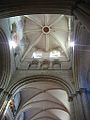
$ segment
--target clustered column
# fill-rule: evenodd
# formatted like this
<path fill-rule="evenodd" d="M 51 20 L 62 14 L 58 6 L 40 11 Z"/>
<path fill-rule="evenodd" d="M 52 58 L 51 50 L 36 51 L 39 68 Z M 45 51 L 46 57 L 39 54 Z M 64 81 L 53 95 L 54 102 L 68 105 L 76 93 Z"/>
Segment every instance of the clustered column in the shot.
<path fill-rule="evenodd" d="M 79 119 L 84 120 L 90 120 L 90 118 L 88 106 L 87 95 L 86 97 L 87 90 L 83 88 L 82 88 L 77 91 L 76 92 L 76 93 L 70 96 L 69 97 L 70 106 L 71 112 L 71 119 L 74 120 L 81 120 Z"/>

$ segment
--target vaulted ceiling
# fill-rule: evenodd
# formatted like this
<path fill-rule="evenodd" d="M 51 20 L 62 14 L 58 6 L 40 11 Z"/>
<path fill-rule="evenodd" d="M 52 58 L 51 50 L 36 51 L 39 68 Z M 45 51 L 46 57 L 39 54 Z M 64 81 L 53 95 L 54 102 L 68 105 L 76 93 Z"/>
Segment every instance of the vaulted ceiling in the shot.
<path fill-rule="evenodd" d="M 77 51 L 73 52 L 77 52 L 75 55 L 75 59 L 74 63 L 75 71 L 72 70 L 72 66 L 71 61 L 73 64 L 72 55 L 72 48 L 70 48 L 70 42 L 74 40 L 72 40 L 72 32 L 73 27 L 71 26 L 71 22 L 73 22 L 73 17 L 72 19 L 71 14 L 75 15 L 77 19 L 80 19 L 80 25 L 80 29 L 76 29 L 75 33 L 79 38 L 76 37 L 78 42 L 85 40 L 85 44 L 88 38 L 86 27 L 89 24 L 82 18 L 82 14 L 77 15 L 78 11 L 82 13 L 87 16 L 89 15 L 87 12 L 88 10 L 86 6 L 83 6 L 83 3 L 89 3 L 88 0 L 57 0 L 44 0 L 46 1 L 38 0 L 15 1 L 11 0 L 9 1 L 5 0 L 7 2 L 1 1 L 0 8 L 1 17 L 11 16 L 18 15 L 24 15 L 22 16 L 18 16 L 11 18 L 5 19 L 5 23 L 10 23 L 6 26 L 4 26 L 4 31 L 5 29 L 7 34 L 9 33 L 10 43 L 10 49 L 13 55 L 9 57 L 11 57 L 11 62 L 13 70 L 10 75 L 13 74 L 10 85 L 11 90 L 10 92 L 14 90 L 15 94 L 12 95 L 12 97 L 8 103 L 6 111 L 6 115 L 12 120 L 15 117 L 16 120 L 34 120 L 38 119 L 39 120 L 43 119 L 44 120 L 48 119 L 57 120 L 72 120 L 73 108 L 71 111 L 71 105 L 68 100 L 72 100 L 75 95 L 81 94 L 80 88 L 84 88 L 86 92 L 85 84 L 85 80 L 89 81 L 89 77 L 85 79 L 85 73 L 87 77 L 87 73 L 86 69 L 88 70 L 86 66 L 89 66 L 89 54 L 86 54 L 87 49 L 81 49 Z M 72 88 L 74 82 L 76 88 L 81 86 L 78 89 L 78 94 L 76 89 L 74 94 L 71 93 L 69 97 L 68 87 Z M 73 81 L 73 76 L 77 78 L 77 81 Z M 4 66 L 5 69 L 6 64 L 2 65 L 0 63 L 0 67 Z M 10 109 L 10 103 L 13 104 L 13 111 L 12 109 L 12 105 Z M 85 52 L 84 54 L 80 54 L 81 50 Z M 46 76 L 53 75 L 50 79 Z M 80 47 L 86 46 L 80 43 Z M 84 109 L 86 112 L 83 119 L 87 113 L 87 109 Z M 55 64 L 59 64 L 53 69 Z M 33 65 L 35 65 L 33 70 L 31 69 Z M 4 77 L 8 69 L 8 65 L 6 70 Z M 31 75 L 35 77 L 33 81 Z M 81 107 L 83 102 L 85 102 L 81 97 L 82 100 Z M 3 35 L 1 33 L 1 41 Z M 59 79 L 55 79 L 58 75 Z M 7 53 L 8 50 L 6 49 L 5 53 Z M 40 78 L 41 77 L 38 75 L 45 76 Z M 86 60 L 82 59 L 86 57 Z M 3 59 L 0 61 L 3 63 Z M 67 74 L 64 74 L 66 70 Z M 7 80 L 10 77 L 6 77 Z M 59 84 L 56 84 L 56 80 Z M 75 72 L 74 73 L 72 76 L 72 72 Z M 1 44 L 1 49 L 3 48 Z M 9 61 L 8 59 L 5 63 Z M 48 65 L 50 67 L 45 67 Z M 77 111 L 79 111 L 77 106 Z M 82 25 L 85 23 L 85 26 Z M 8 33 L 7 27 L 9 31 Z M 82 30 L 86 30 L 83 32 Z M 31 81 L 29 84 L 29 80 Z M 15 82 L 15 86 L 13 85 Z M 7 93 L 9 92 L 3 91 Z M 78 99 L 76 102 L 78 103 Z M 89 106 L 85 106 L 85 108 Z M 71 45 L 74 46 L 74 44 Z M 25 85 L 26 82 L 26 87 Z M 75 108 L 75 103 L 74 106 Z"/>
<path fill-rule="evenodd" d="M 69 60 L 69 58 L 70 46 L 69 46 L 71 34 L 71 18 L 72 17 L 58 14 L 40 14 L 38 15 L 25 15 L 24 18 L 25 23 L 24 28 L 24 33 L 26 37 L 26 44 L 28 43 L 26 51 L 24 55 L 23 56 L 22 60 L 26 59 L 24 58 L 29 58 L 30 60 L 30 57 L 36 58 L 39 57 L 43 59 L 50 59 L 50 52 L 53 52 L 53 54 L 56 54 L 56 58 L 54 55 L 51 56 L 57 59 L 58 58 L 60 58 L 61 61 L 65 61 Z M 40 55 L 41 53 L 41 57 Z"/>
<path fill-rule="evenodd" d="M 39 119 L 39 120 L 43 119 L 44 120 L 48 119 L 49 120 L 49 119 L 60 120 L 70 120 L 71 117 L 70 112 L 70 105 L 68 101 L 67 93 L 63 90 L 62 90 L 58 84 L 54 84 L 51 82 L 35 82 L 37 83 L 32 83 L 26 87 L 24 88 L 19 92 L 21 101 L 20 104 L 18 112 L 16 118 L 16 120 L 24 117 L 25 120 L 31 120 L 29 119 L 34 120 Z"/>
<path fill-rule="evenodd" d="M 14 76 L 13 80 L 18 78 L 15 78 L 19 76 L 20 76 L 19 71 L 23 69 L 27 72 L 27 70 L 31 70 L 33 74 L 35 72 L 30 69 L 28 69 L 31 65 L 41 63 L 40 67 L 44 66 L 45 69 L 49 69 L 48 68 L 43 65 L 45 64 L 49 66 L 50 62 L 52 62 L 52 66 L 50 69 L 53 69 L 54 64 L 59 64 L 55 67 L 59 66 L 59 70 L 63 68 L 64 69 L 70 70 L 71 66 L 71 54 L 72 56 L 71 49 L 72 49 L 70 45 L 72 32 L 71 25 L 72 19 L 73 21 L 72 16 L 59 14 L 33 14 L 31 15 L 26 15 L 13 17 L 9 18 L 9 21 L 11 33 L 11 39 L 10 44 L 13 51 L 14 55 L 15 64 L 18 69 L 18 71 L 16 71 L 17 76 Z M 40 82 L 32 83 L 28 85 L 24 88 L 18 91 L 19 97 L 18 96 L 16 100 L 15 96 L 13 96 L 15 99 L 15 104 L 17 109 L 16 116 L 16 120 L 23 120 L 25 117 L 25 120 L 33 120 L 40 119 L 47 120 L 45 119 L 62 120 L 69 120 L 71 119 L 70 108 L 70 103 L 69 105 L 67 94 L 63 87 L 62 87 L 57 84 L 51 82 L 47 82 L 46 83 L 44 79 L 40 80 L 45 82 Z M 39 66 L 35 66 L 34 69 L 36 70 Z M 69 78 L 69 72 L 66 77 Z M 61 66 L 61 62 L 65 62 L 62 64 Z M 65 77 L 65 72 L 64 75 Z"/>

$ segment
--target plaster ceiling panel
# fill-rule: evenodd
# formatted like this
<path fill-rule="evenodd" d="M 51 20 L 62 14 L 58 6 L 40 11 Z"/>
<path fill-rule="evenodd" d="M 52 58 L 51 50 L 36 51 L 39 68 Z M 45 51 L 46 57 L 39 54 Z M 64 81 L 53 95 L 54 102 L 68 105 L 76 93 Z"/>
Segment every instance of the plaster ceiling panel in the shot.
<path fill-rule="evenodd" d="M 36 29 L 40 29 L 40 27 L 35 21 L 33 18 L 27 15 L 26 15 L 24 19 L 25 20 L 24 27 L 26 31 L 27 29 L 30 30 Z"/>
<path fill-rule="evenodd" d="M 41 91 L 39 89 L 31 88 L 27 88 L 29 89 L 24 89 L 19 93 L 21 93 L 21 97 L 23 101 L 22 100 L 22 104 L 23 104 L 33 97 L 33 96 L 39 92 Z"/>
<path fill-rule="evenodd" d="M 45 100 L 49 100 L 54 101 L 60 104 L 62 104 L 61 101 L 56 98 L 47 92 L 42 92 L 44 93 L 41 93 L 37 95 L 31 99 L 29 100 L 34 102 L 35 101 Z"/>
<path fill-rule="evenodd" d="M 68 42 L 68 34 L 61 31 L 55 31 L 57 32 L 52 32 L 52 33 L 56 39 L 56 41 L 57 41 L 60 46 L 61 44 L 64 48 L 69 47 L 64 44 L 67 42 Z"/>
<path fill-rule="evenodd" d="M 56 40 L 52 35 L 49 35 L 49 40 L 50 38 L 49 43 L 49 47 L 50 51 L 54 49 L 60 48 L 60 46 Z"/>
<path fill-rule="evenodd" d="M 66 112 L 61 110 L 54 109 L 50 110 L 49 111 L 55 115 L 61 120 L 70 120 L 70 115 Z"/>
<path fill-rule="evenodd" d="M 46 47 L 46 36 L 44 34 L 41 39 L 36 45 L 35 47 L 38 49 L 42 49 L 40 50 L 45 51 Z"/>
<path fill-rule="evenodd" d="M 47 110 L 43 111 L 34 116 L 31 120 L 34 120 L 41 117 L 47 116 L 52 118 L 56 120 L 59 120 L 57 116 L 54 115 L 54 114 Z"/>
<path fill-rule="evenodd" d="M 40 14 L 36 15 L 38 14 L 34 14 L 32 15 L 28 15 L 30 19 L 31 19 L 38 25 L 43 26 L 44 24 L 44 18 L 45 20 L 44 15 L 45 14 Z M 37 22 L 36 23 L 36 21 L 37 21 Z"/>
<path fill-rule="evenodd" d="M 34 108 L 27 110 L 23 113 L 25 113 L 25 120 L 31 120 L 31 119 L 34 115 L 35 114 L 41 111 L 42 110 L 37 108 Z"/>
<path fill-rule="evenodd" d="M 69 111 L 70 109 L 70 105 L 68 101 L 68 97 L 65 91 L 61 90 L 49 90 L 48 93 L 49 93 L 53 96 L 64 104 L 68 109 Z"/>
<path fill-rule="evenodd" d="M 36 33 L 38 32 L 29 32 L 31 33 L 26 33 L 26 34 L 31 45 L 38 39 L 41 34 L 40 32 Z"/>
<path fill-rule="evenodd" d="M 38 118 L 35 120 L 55 120 L 51 117 L 47 116 L 43 116 L 43 117 Z"/>
<path fill-rule="evenodd" d="M 64 105 L 60 103 L 61 104 L 56 103 L 55 101 L 45 100 L 42 100 L 38 101 L 30 102 L 30 101 L 23 105 L 21 111 L 18 111 L 20 112 L 18 113 L 23 112 L 30 109 L 34 108 L 43 109 L 41 110 L 52 109 L 58 109 L 63 110 L 67 112 L 68 112 L 68 111 Z"/>
<path fill-rule="evenodd" d="M 48 26 L 49 26 L 55 22 L 53 21 L 56 21 L 59 16 L 60 18 L 60 14 L 45 14 L 44 17 L 45 15 L 45 19 Z"/>
<path fill-rule="evenodd" d="M 66 16 L 62 15 L 61 14 L 51 26 L 52 28 L 56 28 L 56 30 L 58 30 L 66 32 L 68 31 L 68 18 Z"/>

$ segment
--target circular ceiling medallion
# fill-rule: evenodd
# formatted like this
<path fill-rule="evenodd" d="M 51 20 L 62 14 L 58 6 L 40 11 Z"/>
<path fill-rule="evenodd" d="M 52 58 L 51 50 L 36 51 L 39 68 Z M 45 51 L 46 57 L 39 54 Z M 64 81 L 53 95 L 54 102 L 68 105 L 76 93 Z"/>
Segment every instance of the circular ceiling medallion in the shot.
<path fill-rule="evenodd" d="M 48 26 L 44 26 L 42 29 L 42 31 L 44 34 L 48 34 L 50 32 L 50 28 Z"/>

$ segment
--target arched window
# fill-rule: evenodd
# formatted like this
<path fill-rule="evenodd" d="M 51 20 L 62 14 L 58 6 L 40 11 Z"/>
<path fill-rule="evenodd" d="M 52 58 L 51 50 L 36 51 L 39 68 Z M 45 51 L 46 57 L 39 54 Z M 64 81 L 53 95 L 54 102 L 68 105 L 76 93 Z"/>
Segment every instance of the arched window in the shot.
<path fill-rule="evenodd" d="M 60 51 L 56 50 L 54 50 L 50 52 L 50 58 L 56 58 L 60 57 Z"/>
<path fill-rule="evenodd" d="M 42 58 L 42 51 L 35 51 L 32 56 L 32 58 L 38 59 L 36 58 Z"/>

